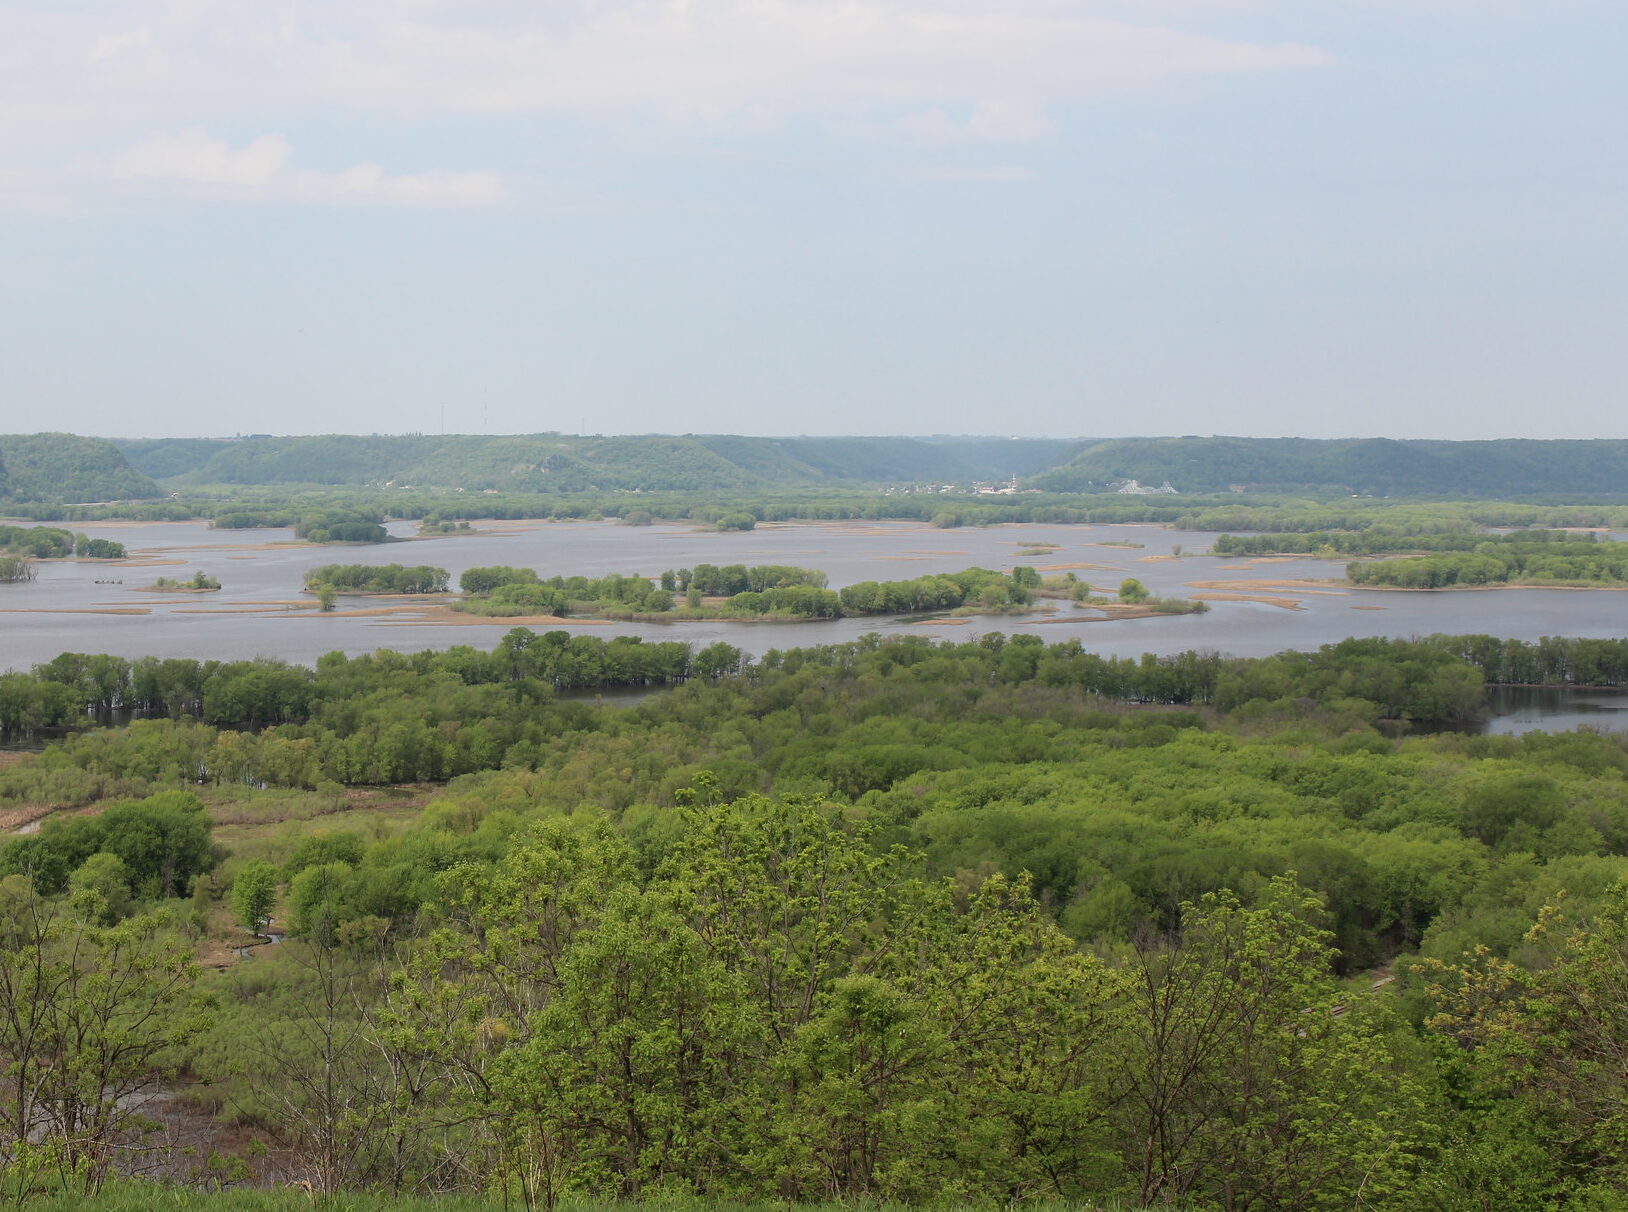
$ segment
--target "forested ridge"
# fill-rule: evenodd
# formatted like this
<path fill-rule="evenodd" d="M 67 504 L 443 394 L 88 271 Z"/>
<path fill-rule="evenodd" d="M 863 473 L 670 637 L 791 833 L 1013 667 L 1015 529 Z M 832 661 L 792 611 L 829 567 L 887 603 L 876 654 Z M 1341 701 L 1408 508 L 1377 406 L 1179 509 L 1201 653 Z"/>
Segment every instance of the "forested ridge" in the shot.
<path fill-rule="evenodd" d="M 1237 490 L 1495 499 L 1559 494 L 1628 495 L 1628 443 L 1615 440 L 1402 441 L 1386 439 L 1127 438 L 1085 442 L 1056 439 L 766 438 L 720 435 L 592 437 L 544 434 L 495 437 L 463 435 L 261 437 L 230 441 L 187 439 L 120 440 L 117 444 L 135 468 L 178 484 L 400 486 L 515 492 L 758 490 L 827 483 L 973 483 L 1020 478 L 1026 487 L 1059 493 L 1106 492 L 1133 478 L 1152 488 L 1167 482 L 1184 496 Z"/>
<path fill-rule="evenodd" d="M 565 1199 L 1098 1205 L 1200 1209 L 1622 1208 L 1628 1177 L 1617 1053 L 1628 1008 L 1618 977 L 1628 938 L 1628 745 L 1610 735 L 1393 735 L 1384 722 L 1474 717 L 1490 681 L 1615 685 L 1628 678 L 1628 641 L 1361 640 L 1248 661 L 1200 653 L 1126 661 L 1020 636 L 954 644 L 907 636 L 765 654 L 515 630 L 495 650 L 324 657 L 316 666 L 68 655 L 0 680 L 0 725 L 41 729 L 108 709 L 147 709 L 157 718 L 80 732 L 0 770 L 0 812 L 46 816 L 40 830 L 0 847 L 0 1064 L 18 1099 L 0 1100 L 0 1183 L 90 1194 L 138 1162 L 202 1185 L 300 1178 L 319 1190 L 482 1195 L 540 1207 Z M 210 1144 L 179 1151 L 142 1126 L 145 1099 L 180 1082 Z M 561 695 L 613 684 L 672 687 L 625 708 Z M 287 940 L 234 959 L 236 946 L 272 929 Z M 425 806 L 381 815 L 401 787 Z"/>
<path fill-rule="evenodd" d="M 152 498 L 162 495 L 152 478 L 133 469 L 112 442 L 62 433 L 0 435 L 0 501 L 39 502 L 82 502 Z"/>
<path fill-rule="evenodd" d="M 0 499 L 36 503 L 142 499 L 160 495 L 155 479 L 183 492 L 201 487 L 248 489 L 317 487 L 424 492 L 460 490 L 492 494 L 735 492 L 761 504 L 764 492 L 842 485 L 955 485 L 963 489 L 1018 478 L 1026 489 L 1068 495 L 1112 492 L 1129 479 L 1154 487 L 1168 481 L 1182 496 L 1250 492 L 1496 499 L 1587 495 L 1628 496 L 1628 444 L 1618 441 L 1434 441 L 1205 438 L 1146 438 L 1098 440 L 892 437 L 766 438 L 729 435 L 576 436 L 555 435 L 331 435 L 226 439 L 95 439 L 63 434 L 0 435 Z"/>
<path fill-rule="evenodd" d="M 184 483 L 234 485 L 319 484 L 357 486 L 389 484 L 509 492 L 645 491 L 761 489 L 800 484 L 997 480 L 1025 474 L 1066 457 L 1079 443 L 1052 439 L 925 439 L 894 437 L 814 438 L 761 438 L 725 435 L 653 435 L 598 437 L 540 434 L 493 437 L 462 435 L 260 437 L 230 441 L 186 439 L 121 440 L 118 444 L 134 467 Z"/>
<path fill-rule="evenodd" d="M 1604 439 L 1570 440 L 1507 439 L 1464 441 L 1365 439 L 1185 437 L 1114 439 L 1090 444 L 1069 462 L 1031 477 L 1032 486 L 1048 491 L 1094 492 L 1133 477 L 1151 488 L 1167 481 L 1183 494 L 1223 491 L 1233 487 L 1261 491 L 1308 491 L 1382 495 L 1498 498 L 1557 493 L 1623 494 L 1628 491 L 1628 441 Z"/>

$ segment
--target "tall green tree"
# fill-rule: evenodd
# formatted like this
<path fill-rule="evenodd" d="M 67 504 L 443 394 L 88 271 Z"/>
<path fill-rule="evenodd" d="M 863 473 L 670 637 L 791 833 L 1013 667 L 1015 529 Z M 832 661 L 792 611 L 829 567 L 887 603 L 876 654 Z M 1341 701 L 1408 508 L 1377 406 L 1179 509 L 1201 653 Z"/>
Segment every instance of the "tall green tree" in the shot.
<path fill-rule="evenodd" d="M 101 924 L 101 897 L 79 904 L 39 896 L 24 878 L 13 876 L 0 881 L 0 1088 L 0 1156 L 8 1165 L 25 1159 L 31 1145 L 49 1144 L 58 1182 L 85 1195 L 96 1192 L 113 1172 L 117 1155 L 141 1148 L 142 1106 L 148 1094 L 174 1071 L 177 1045 L 196 1035 L 206 1021 L 210 1002 L 198 989 L 198 967 L 187 944 L 157 915 L 141 915 L 113 925 Z"/>
<path fill-rule="evenodd" d="M 1467 1185 L 1511 1207 L 1547 1207 L 1569 1198 L 1581 1206 L 1619 1207 L 1628 1202 L 1628 885 L 1618 884 L 1591 913 L 1579 913 L 1561 899 L 1546 906 L 1525 939 L 1525 963 L 1507 960 L 1480 947 L 1457 963 L 1429 965 L 1436 1013 L 1428 1025 L 1457 1047 L 1447 1055 L 1463 1112 L 1455 1161 Z"/>
<path fill-rule="evenodd" d="M 1383 1015 L 1365 1008 L 1338 1014 L 1339 992 L 1329 977 L 1328 934 L 1315 925 L 1321 904 L 1286 879 L 1273 880 L 1253 907 L 1229 892 L 1211 894 L 1185 908 L 1179 939 L 1167 945 L 1139 947 L 1133 967 L 1122 1064 L 1126 1096 L 1116 1111 L 1124 1154 L 1135 1176 L 1134 1193 L 1145 1204 L 1184 1198 L 1226 1210 L 1347 1208 L 1380 1202 L 1407 1188 L 1422 1121 L 1423 1094 L 1388 1049 Z"/>
<path fill-rule="evenodd" d="M 280 877 L 279 868 L 263 860 L 252 860 L 239 869 L 233 881 L 229 898 L 234 916 L 239 923 L 256 935 L 260 934 L 262 927 L 267 923 L 276 900 Z"/>

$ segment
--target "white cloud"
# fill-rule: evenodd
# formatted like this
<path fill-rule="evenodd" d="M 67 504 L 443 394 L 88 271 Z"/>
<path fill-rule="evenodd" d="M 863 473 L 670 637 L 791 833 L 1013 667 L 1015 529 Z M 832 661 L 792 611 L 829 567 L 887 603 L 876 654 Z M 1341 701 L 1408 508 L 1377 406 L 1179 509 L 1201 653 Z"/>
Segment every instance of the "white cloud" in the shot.
<path fill-rule="evenodd" d="M 338 173 L 326 174 L 305 170 L 294 175 L 291 183 L 293 196 L 303 200 L 313 201 L 424 206 L 451 206 L 482 205 L 501 201 L 506 194 L 499 177 L 491 172 L 454 173 L 435 171 L 424 173 L 391 175 L 375 164 L 361 163 Z"/>
<path fill-rule="evenodd" d="M 955 116 L 940 108 L 917 110 L 889 122 L 852 124 L 841 128 L 847 133 L 871 138 L 940 145 L 993 142 L 1031 142 L 1049 133 L 1055 125 L 1048 115 L 1031 102 L 1022 100 L 996 100 L 979 103 L 963 116 Z"/>
<path fill-rule="evenodd" d="M 984 167 L 946 167 L 927 169 L 907 174 L 907 179 L 927 183 L 1021 183 L 1036 179 L 1034 171 L 1024 166 L 1012 165 L 997 165 Z"/>
<path fill-rule="evenodd" d="M 1217 10 L 1269 0 L 1188 0 L 1197 16 L 1184 18 L 1175 0 L 509 0 L 77 0 L 71 4 L 0 5 L 0 175 L 42 194 L 82 190 L 85 163 L 115 164 L 126 182 L 171 182 L 226 195 L 429 204 L 491 200 L 503 190 L 493 173 L 389 174 L 371 164 L 380 154 L 366 142 L 381 126 L 430 164 L 457 158 L 444 118 L 471 127 L 509 116 L 566 116 L 610 129 L 628 123 L 767 139 L 792 120 L 841 136 L 934 144 L 1023 143 L 1043 138 L 1064 119 L 1065 107 L 1104 93 L 1147 89 L 1196 78 L 1315 68 L 1327 59 L 1318 48 L 1211 33 Z M 197 132 L 225 129 L 284 130 L 353 168 L 327 174 L 291 166 L 287 144 L 270 135 L 235 148 Z M 524 151 L 512 143 L 506 176 L 519 176 Z"/>
<path fill-rule="evenodd" d="M 133 55 L 150 53 L 155 49 L 151 32 L 145 29 L 105 35 L 98 37 L 88 51 L 88 58 L 93 62 L 103 62 Z"/>
<path fill-rule="evenodd" d="M 171 134 L 157 134 L 138 141 L 118 156 L 112 167 L 116 177 L 168 180 L 255 190 L 265 187 L 285 171 L 291 148 L 281 135 L 263 135 L 238 150 L 197 130 Z"/>
<path fill-rule="evenodd" d="M 549 6 L 550 20 L 493 14 L 487 5 L 445 5 L 408 16 L 395 7 L 357 36 L 315 40 L 310 29 L 296 51 L 298 87 L 310 94 L 364 108 L 474 112 L 644 110 L 671 119 L 711 118 L 742 109 L 848 113 L 870 107 L 1022 98 L 1033 107 L 1105 91 L 1147 87 L 1176 77 L 1315 66 L 1325 60 L 1322 52 L 1301 45 L 1270 46 L 1091 16 L 1075 6 L 880 0 L 586 0 Z"/>
<path fill-rule="evenodd" d="M 296 0 L 119 0 L 0 14 L 0 110 L 19 103 L 87 104 L 103 119 L 195 123 L 223 115 L 295 113 L 334 107 L 393 114 L 640 111 L 671 121 L 716 121 L 742 114 L 835 114 L 848 121 L 879 108 L 1023 104 L 1033 110 L 1099 92 L 1143 88 L 1181 77 L 1304 68 L 1325 62 L 1318 48 L 1228 38 L 1125 16 L 1103 18 L 1096 4 L 1038 0 L 550 0 L 545 4 L 481 0 L 336 0 L 322 5 Z"/>
<path fill-rule="evenodd" d="M 117 156 L 110 167 L 114 176 L 129 181 L 214 187 L 218 196 L 250 200 L 265 200 L 437 206 L 483 204 L 503 198 L 502 182 L 492 173 L 459 173 L 387 174 L 378 164 L 362 163 L 332 174 L 291 167 L 291 145 L 282 135 L 266 134 L 237 149 L 196 129 L 172 134 L 155 134 L 137 141 Z"/>

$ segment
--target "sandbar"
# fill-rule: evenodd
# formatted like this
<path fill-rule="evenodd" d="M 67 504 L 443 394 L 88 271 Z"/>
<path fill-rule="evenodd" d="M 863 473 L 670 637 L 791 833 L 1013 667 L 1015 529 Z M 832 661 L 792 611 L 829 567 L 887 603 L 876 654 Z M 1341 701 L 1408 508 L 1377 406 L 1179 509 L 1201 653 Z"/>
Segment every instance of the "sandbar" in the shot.
<path fill-rule="evenodd" d="M 22 613 L 56 615 L 79 615 L 83 614 L 104 615 L 148 615 L 152 613 L 151 607 L 107 607 L 105 608 L 0 608 L 0 613 Z"/>
<path fill-rule="evenodd" d="M 1303 606 L 1298 598 L 1260 595 L 1208 592 L 1192 594 L 1192 600 L 1205 601 L 1228 601 L 1251 602 L 1270 605 L 1289 610 L 1302 610 Z"/>

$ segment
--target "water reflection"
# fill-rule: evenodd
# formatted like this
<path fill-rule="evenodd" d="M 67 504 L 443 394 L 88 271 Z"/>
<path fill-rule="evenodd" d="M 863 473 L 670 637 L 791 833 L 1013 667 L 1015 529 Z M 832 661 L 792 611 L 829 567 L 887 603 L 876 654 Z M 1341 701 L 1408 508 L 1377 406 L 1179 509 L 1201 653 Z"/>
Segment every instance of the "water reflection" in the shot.
<path fill-rule="evenodd" d="M 1490 735 L 1518 735 L 1539 731 L 1557 732 L 1580 728 L 1616 733 L 1628 733 L 1628 694 L 1618 690 L 1556 687 L 1493 687 L 1488 690 L 1490 716 L 1481 731 Z"/>

